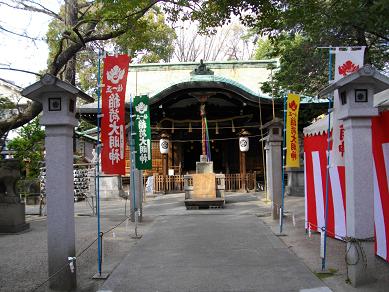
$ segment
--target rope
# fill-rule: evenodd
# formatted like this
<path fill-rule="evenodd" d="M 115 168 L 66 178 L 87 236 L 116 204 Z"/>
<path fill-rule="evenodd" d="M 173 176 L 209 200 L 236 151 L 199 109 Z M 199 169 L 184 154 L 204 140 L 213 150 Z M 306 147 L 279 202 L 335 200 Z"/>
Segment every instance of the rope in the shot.
<path fill-rule="evenodd" d="M 130 218 L 130 216 L 126 216 L 124 220 L 110 228 L 104 232 L 101 232 L 99 237 L 96 238 L 92 241 L 74 257 L 77 259 L 80 258 L 84 253 L 92 247 L 95 242 L 99 240 L 99 238 L 100 238 L 104 237 L 102 236 L 109 233 L 118 227 Z M 45 280 L 39 284 L 31 290 L 32 292 L 36 291 L 44 285 L 51 279 L 57 275 L 61 272 L 65 270 L 65 268 L 69 267 L 69 262 L 61 267 L 53 274 Z"/>
<path fill-rule="evenodd" d="M 375 242 L 375 237 L 359 238 L 348 236 L 342 236 L 328 230 L 324 227 L 320 227 L 316 225 L 309 222 L 304 222 L 308 224 L 308 228 L 311 229 L 310 227 L 314 227 L 322 232 L 326 232 L 326 233 L 331 235 L 335 238 L 337 238 L 343 241 L 347 244 L 345 253 L 346 273 L 346 282 L 350 283 L 348 267 L 349 266 L 357 265 L 362 259 L 364 269 L 368 268 L 367 267 L 367 257 L 364 249 L 362 243 L 367 242 Z M 355 262 L 350 262 L 348 256 L 353 247 L 356 251 L 357 257 Z"/>

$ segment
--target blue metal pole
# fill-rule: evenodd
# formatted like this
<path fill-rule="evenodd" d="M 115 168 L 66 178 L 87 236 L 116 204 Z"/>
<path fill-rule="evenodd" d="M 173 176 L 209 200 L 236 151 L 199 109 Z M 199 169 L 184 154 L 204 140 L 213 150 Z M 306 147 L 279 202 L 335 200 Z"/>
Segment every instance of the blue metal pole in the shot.
<path fill-rule="evenodd" d="M 285 93 L 284 97 L 283 106 L 283 134 L 282 153 L 282 197 L 280 217 L 280 233 L 282 233 L 283 225 L 284 202 L 284 198 L 285 184 L 284 180 L 285 164 L 285 157 L 286 137 L 286 110 L 287 96 Z"/>
<path fill-rule="evenodd" d="M 327 142 L 327 157 L 326 180 L 326 192 L 325 215 L 324 238 L 324 242 L 322 264 L 322 268 L 323 272 L 325 270 L 326 262 L 326 252 L 327 234 L 328 214 L 329 180 L 330 155 L 331 139 L 331 133 L 330 135 L 331 127 L 331 110 L 332 104 L 330 94 L 328 97 L 328 119 Z M 329 69 L 329 83 L 331 82 L 332 78 L 332 58 L 331 47 L 329 50 L 329 59 L 328 63 Z"/>
<path fill-rule="evenodd" d="M 133 98 L 134 97 L 130 96 L 130 143 L 131 163 L 131 185 L 133 196 L 134 215 L 134 219 L 136 215 L 137 216 L 135 213 L 137 211 L 136 204 L 136 200 L 135 189 L 136 191 L 135 184 L 135 153 L 134 149 L 135 145 L 133 135 Z"/>
<path fill-rule="evenodd" d="M 98 237 L 98 272 L 100 276 L 102 271 L 101 244 L 101 234 L 100 211 L 100 191 L 99 187 L 100 175 L 100 146 L 101 148 L 100 139 L 100 127 L 101 109 L 100 105 L 101 93 L 101 74 L 100 70 L 101 64 L 101 53 L 99 49 L 98 58 L 98 70 L 97 87 L 98 87 L 97 94 L 98 100 L 97 123 L 97 177 L 96 191 L 97 189 L 96 198 L 97 219 Z"/>

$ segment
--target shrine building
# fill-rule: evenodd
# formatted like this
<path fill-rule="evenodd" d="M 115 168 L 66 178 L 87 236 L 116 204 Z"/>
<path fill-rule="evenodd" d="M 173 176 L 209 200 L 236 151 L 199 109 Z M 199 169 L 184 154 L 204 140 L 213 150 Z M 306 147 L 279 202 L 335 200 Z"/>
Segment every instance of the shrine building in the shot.
<path fill-rule="evenodd" d="M 264 158 L 262 137 L 268 133 L 261 126 L 273 119 L 273 115 L 282 118 L 283 114 L 282 100 L 277 99 L 273 102 L 271 97 L 262 93 L 260 89 L 263 83 L 271 79 L 270 65 L 277 65 L 277 60 L 262 60 L 258 61 L 238 61 L 189 63 L 131 64 L 128 72 L 126 99 L 126 118 L 129 119 L 129 96 L 149 95 L 151 131 L 152 129 L 152 170 L 145 173 L 145 176 L 154 175 L 170 175 L 172 183 L 172 191 L 176 188 L 180 189 L 182 183 L 180 178 L 183 174 L 196 172 L 196 164 L 204 150 L 202 146 L 202 122 L 200 108 L 203 104 L 207 121 L 209 145 L 207 151 L 215 173 L 222 173 L 226 175 L 226 190 L 236 190 L 241 188 L 243 176 L 248 189 L 254 189 L 258 181 L 264 181 Z M 95 123 L 97 110 L 97 102 L 79 107 L 79 116 Z M 169 140 L 168 155 L 162 155 L 160 149 L 160 138 Z M 249 142 L 247 153 L 240 151 L 239 140 L 242 136 L 247 137 Z M 312 100 L 302 99 L 302 108 Z M 317 107 L 325 109 L 326 105 L 317 102 Z M 126 165 L 129 172 L 129 153 Z"/>

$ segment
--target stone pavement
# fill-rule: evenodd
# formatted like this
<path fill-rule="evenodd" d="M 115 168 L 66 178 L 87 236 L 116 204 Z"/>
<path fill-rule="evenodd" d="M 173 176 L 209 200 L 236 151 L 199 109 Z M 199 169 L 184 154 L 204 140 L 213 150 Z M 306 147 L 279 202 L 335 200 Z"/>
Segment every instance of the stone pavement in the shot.
<path fill-rule="evenodd" d="M 251 194 L 229 195 L 226 209 L 192 210 L 185 210 L 182 197 L 175 196 L 151 203 L 144 210 L 145 218 L 150 215 L 160 213 L 151 227 L 112 273 L 100 291 L 278 291 L 331 291 L 289 250 L 287 246 L 266 227 L 258 217 L 268 212 L 268 207 L 260 207 L 257 198 Z"/>
<path fill-rule="evenodd" d="M 345 244 L 339 240 L 329 239 L 327 265 L 336 272 L 329 277 L 322 278 L 322 282 L 307 270 L 320 271 L 320 234 L 314 234 L 309 238 L 304 229 L 304 197 L 285 197 L 286 212 L 284 231 L 287 236 L 279 237 L 282 243 L 270 233 L 278 231 L 278 222 L 270 218 L 270 205 L 263 202 L 261 192 L 248 194 L 227 194 L 227 209 L 197 210 L 185 210 L 183 194 L 166 195 L 147 199 L 144 210 L 144 220 L 138 228 L 143 237 L 140 241 L 132 238 L 134 227 L 132 223 L 122 224 L 104 235 L 104 255 L 103 270 L 112 274 L 106 282 L 90 279 L 97 271 L 97 244 L 93 244 L 77 260 L 77 275 L 78 291 L 89 292 L 108 289 L 120 291 L 115 285 L 120 285 L 119 273 L 130 272 L 122 279 L 128 283 L 132 279 L 124 291 L 136 291 L 138 285 L 153 285 L 158 281 L 164 285 L 154 290 L 163 291 L 182 281 L 188 283 L 182 290 L 201 291 L 207 290 L 206 285 L 218 285 L 219 289 L 242 291 L 270 291 L 267 286 L 275 279 L 273 285 L 293 289 L 288 291 L 297 291 L 304 286 L 289 286 L 298 285 L 299 277 L 316 286 L 328 286 L 333 292 L 373 292 L 389 291 L 389 264 L 376 256 L 376 272 L 377 282 L 356 289 L 346 283 L 346 270 L 344 261 Z M 30 231 L 16 235 L 0 235 L 0 291 L 31 291 L 47 279 L 47 238 L 46 218 L 37 216 L 38 207 L 27 206 L 27 219 L 31 227 Z M 85 201 L 75 203 L 76 241 L 77 254 L 96 239 L 96 218 Z M 123 200 L 101 201 L 102 211 L 102 230 L 107 231 L 124 220 L 129 204 Z M 273 261 L 272 255 L 280 253 L 284 257 L 291 258 L 292 263 L 283 263 L 276 255 Z M 48 291 L 46 283 L 36 291 Z M 214 240 L 199 240 L 209 235 Z M 293 225 L 291 214 L 295 215 L 295 225 Z M 146 260 L 152 255 L 156 262 Z M 288 281 L 293 274 L 297 277 Z M 280 274 L 275 276 L 272 270 Z M 169 269 L 176 271 L 170 274 Z M 185 256 L 181 255 L 185 248 Z M 302 269 L 303 275 L 297 271 Z"/>

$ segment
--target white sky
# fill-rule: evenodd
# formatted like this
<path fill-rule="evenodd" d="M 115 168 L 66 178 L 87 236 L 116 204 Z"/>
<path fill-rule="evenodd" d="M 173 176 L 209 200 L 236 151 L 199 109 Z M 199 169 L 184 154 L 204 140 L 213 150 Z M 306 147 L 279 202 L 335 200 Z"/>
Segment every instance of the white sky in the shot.
<path fill-rule="evenodd" d="M 39 40 L 34 42 L 28 39 L 14 35 L 0 30 L 0 67 L 7 67 L 8 64 L 12 68 L 22 69 L 34 72 L 38 72 L 46 67 L 46 63 L 48 52 L 46 41 Z M 0 25 L 6 29 L 22 34 L 26 34 L 30 36 L 40 38 L 45 37 L 46 31 L 51 18 L 41 13 L 26 12 L 10 8 L 5 5 L 0 5 Z M 13 82 L 17 85 L 24 87 L 36 81 L 35 75 L 5 70 L 0 70 L 0 77 Z M 60 6 L 61 0 L 42 0 L 38 2 L 55 12 L 58 12 Z"/>

